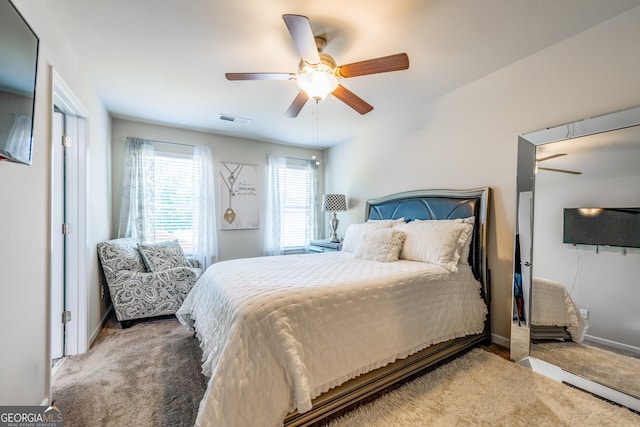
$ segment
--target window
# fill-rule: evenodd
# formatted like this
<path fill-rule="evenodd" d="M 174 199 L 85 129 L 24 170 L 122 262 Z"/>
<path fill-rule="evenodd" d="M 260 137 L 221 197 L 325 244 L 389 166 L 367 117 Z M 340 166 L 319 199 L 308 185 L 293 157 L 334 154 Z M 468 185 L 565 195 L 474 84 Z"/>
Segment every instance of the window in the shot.
<path fill-rule="evenodd" d="M 309 202 L 311 190 L 311 176 L 306 164 L 295 164 L 298 163 L 288 159 L 287 166 L 285 172 L 282 176 L 285 181 L 280 186 L 282 192 L 281 197 L 282 217 L 284 226 L 282 232 L 282 246 L 286 249 L 298 249 L 306 246 L 308 237 L 307 232 L 307 222 L 311 214 L 312 207 Z"/>
<path fill-rule="evenodd" d="M 148 141 L 140 138 L 127 137 L 128 145 L 125 160 L 123 182 L 123 195 L 120 210 L 118 229 L 118 237 L 127 237 L 142 242 L 163 241 L 177 239 L 185 253 L 198 260 L 205 267 L 217 260 L 217 249 L 213 158 L 211 148 L 203 145 L 192 146 L 183 144 Z"/>
<path fill-rule="evenodd" d="M 197 240 L 198 226 L 198 216 L 194 214 L 194 177 L 194 160 L 192 155 L 163 152 L 156 150 L 153 157 L 154 165 L 154 194 L 153 209 L 155 226 L 154 231 L 154 241 L 162 241 L 178 239 L 185 253 L 190 255 L 194 253 L 194 245 Z"/>
<path fill-rule="evenodd" d="M 268 194 L 267 198 L 268 204 L 266 218 L 264 255 L 276 255 L 288 252 L 303 251 L 310 240 L 317 236 L 317 223 L 316 219 L 317 205 L 316 195 L 317 179 L 317 169 L 315 162 L 299 159 L 269 156 L 269 183 L 267 187 Z"/>

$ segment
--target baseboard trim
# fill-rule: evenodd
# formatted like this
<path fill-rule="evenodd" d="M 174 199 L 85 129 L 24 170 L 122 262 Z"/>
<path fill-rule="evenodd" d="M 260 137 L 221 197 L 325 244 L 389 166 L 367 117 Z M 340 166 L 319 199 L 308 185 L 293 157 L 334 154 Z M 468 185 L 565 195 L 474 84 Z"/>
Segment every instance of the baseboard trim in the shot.
<path fill-rule="evenodd" d="M 492 333 L 491 336 L 491 341 L 496 344 L 506 348 L 510 348 L 510 341 L 508 338 Z"/>
<path fill-rule="evenodd" d="M 105 325 L 109 317 L 114 310 L 114 307 L 112 303 L 107 309 L 104 314 L 101 322 L 101 326 L 103 326 Z"/>
<path fill-rule="evenodd" d="M 612 347 L 616 348 L 637 354 L 640 354 L 640 348 L 630 345 L 613 341 L 606 339 L 593 336 L 587 334 L 584 338 L 586 341 L 590 341 Z"/>
<path fill-rule="evenodd" d="M 106 323 L 110 315 L 113 310 L 113 305 L 110 305 L 108 309 L 106 310 L 100 323 L 94 330 L 91 335 L 89 341 L 89 345 L 88 347 L 89 349 L 99 334 L 101 330 Z"/>
<path fill-rule="evenodd" d="M 89 349 L 97 337 L 101 330 L 103 326 L 103 325 L 102 321 L 94 330 L 91 335 L 89 339 L 89 343 L 87 351 Z"/>

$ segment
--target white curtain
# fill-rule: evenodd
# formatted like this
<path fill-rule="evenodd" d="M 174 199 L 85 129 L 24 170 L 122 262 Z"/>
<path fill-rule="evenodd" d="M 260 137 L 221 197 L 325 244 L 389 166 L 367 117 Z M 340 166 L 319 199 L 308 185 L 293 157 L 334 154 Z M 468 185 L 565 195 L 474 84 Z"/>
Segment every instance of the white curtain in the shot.
<path fill-rule="evenodd" d="M 287 161 L 286 157 L 268 156 L 268 163 L 267 198 L 267 208 L 265 218 L 266 219 L 264 247 L 263 254 L 269 256 L 283 254 L 281 230 L 282 231 L 281 187 L 282 179 L 286 171 Z"/>
<path fill-rule="evenodd" d="M 288 159 L 285 157 L 269 156 L 268 163 L 267 202 L 264 248 L 263 255 L 281 255 L 285 252 L 282 243 L 282 231 L 285 225 L 283 216 L 284 202 L 283 198 L 286 193 L 286 176 Z M 309 184 L 307 202 L 308 207 L 305 226 L 305 239 L 307 243 L 319 235 L 319 227 L 317 219 L 317 213 L 319 209 L 317 196 L 318 190 L 317 167 L 314 161 L 305 161 L 305 166 L 309 179 Z M 291 159 L 299 168 L 301 164 L 299 159 Z"/>
<path fill-rule="evenodd" d="M 307 204 L 310 208 L 307 217 L 307 221 L 305 231 L 305 239 L 307 243 L 314 239 L 318 238 L 320 235 L 320 228 L 318 218 L 318 213 L 320 209 L 318 193 L 318 167 L 315 162 L 315 160 L 309 160 L 306 165 L 310 180 L 310 190 L 308 194 L 308 199 Z"/>
<path fill-rule="evenodd" d="M 194 210 L 194 222 L 198 224 L 198 231 L 194 248 L 196 258 L 203 262 L 203 267 L 205 268 L 217 261 L 217 243 L 215 203 L 214 180 L 214 168 L 212 151 L 210 147 L 204 146 L 194 146 L 193 178 Z"/>
<path fill-rule="evenodd" d="M 118 237 L 130 237 L 139 242 L 147 242 L 154 238 L 154 217 L 153 213 L 154 201 L 154 175 L 153 146 L 149 142 L 139 138 L 127 138 L 128 146 L 125 158 L 125 167 L 122 198 L 120 211 Z"/>

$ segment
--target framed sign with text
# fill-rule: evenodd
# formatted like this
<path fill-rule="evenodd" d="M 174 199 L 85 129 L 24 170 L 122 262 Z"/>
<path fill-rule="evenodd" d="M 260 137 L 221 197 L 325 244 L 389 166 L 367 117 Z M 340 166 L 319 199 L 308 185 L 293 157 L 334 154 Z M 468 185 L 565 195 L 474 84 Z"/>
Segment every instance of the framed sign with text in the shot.
<path fill-rule="evenodd" d="M 240 164 L 225 162 L 220 162 L 219 167 L 220 182 L 219 183 L 219 208 L 221 216 L 220 225 L 220 230 L 247 229 L 255 229 L 259 228 L 259 201 L 257 191 L 257 167 L 254 165 Z"/>

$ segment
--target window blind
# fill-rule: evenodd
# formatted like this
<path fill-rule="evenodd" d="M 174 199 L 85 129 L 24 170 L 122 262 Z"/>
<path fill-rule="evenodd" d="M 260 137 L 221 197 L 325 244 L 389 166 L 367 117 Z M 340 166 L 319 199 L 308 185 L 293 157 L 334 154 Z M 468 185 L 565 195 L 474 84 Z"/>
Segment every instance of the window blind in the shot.
<path fill-rule="evenodd" d="M 185 253 L 190 255 L 194 253 L 194 247 L 198 230 L 198 218 L 195 214 L 195 204 L 193 188 L 194 173 L 193 156 L 187 155 L 155 151 L 154 156 L 154 197 L 155 241 L 162 241 L 178 239 Z"/>
<path fill-rule="evenodd" d="M 282 176 L 284 182 L 280 182 L 282 206 L 282 246 L 286 249 L 297 249 L 306 247 L 308 220 L 312 207 L 309 202 L 311 191 L 311 177 L 306 163 L 295 159 L 288 159 L 286 171 Z"/>

